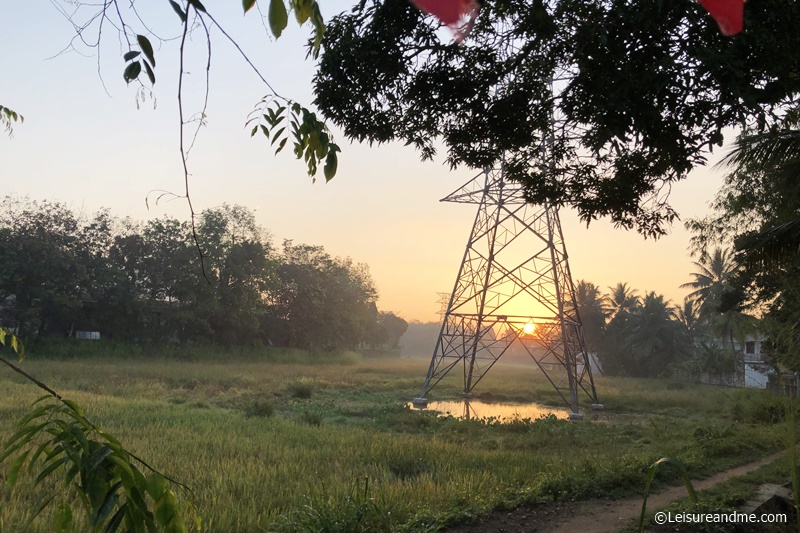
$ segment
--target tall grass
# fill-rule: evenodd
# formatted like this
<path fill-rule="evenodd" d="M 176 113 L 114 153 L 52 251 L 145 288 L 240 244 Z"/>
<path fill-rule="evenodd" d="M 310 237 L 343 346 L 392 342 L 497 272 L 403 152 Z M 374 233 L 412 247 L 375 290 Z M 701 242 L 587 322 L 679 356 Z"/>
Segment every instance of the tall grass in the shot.
<path fill-rule="evenodd" d="M 771 425 L 754 425 L 751 420 L 735 421 L 733 403 L 749 406 L 756 400 L 749 393 L 689 385 L 677 391 L 657 381 L 598 379 L 599 394 L 608 408 L 596 421 L 572 422 L 550 418 L 512 424 L 463 421 L 408 409 L 404 404 L 416 395 L 428 363 L 422 360 L 333 361 L 327 364 L 307 353 L 294 358 L 205 360 L 198 362 L 146 356 L 116 359 L 92 357 L 64 360 L 27 360 L 27 369 L 82 405 L 97 423 L 111 431 L 133 452 L 194 489 L 193 504 L 209 531 L 240 532 L 303 529 L 302 524 L 358 518 L 363 525 L 380 524 L 382 530 L 429 530 L 503 506 L 534 501 L 632 495 L 640 490 L 648 466 L 664 455 L 679 457 L 691 473 L 711 471 L 780 448 L 780 432 Z M 547 382 L 533 370 L 498 366 L 486 378 L 481 389 L 509 399 L 552 401 L 555 396 Z M 0 439 L 39 393 L 9 373 L 0 373 Z M 0 495 L 0 531 L 11 530 L 22 521 L 32 494 Z M 439 398 L 458 395 L 458 379 L 446 380 L 434 391 Z M 656 472 L 654 484 L 677 480 L 675 472 Z M 48 530 L 46 516 L 29 531 Z"/>

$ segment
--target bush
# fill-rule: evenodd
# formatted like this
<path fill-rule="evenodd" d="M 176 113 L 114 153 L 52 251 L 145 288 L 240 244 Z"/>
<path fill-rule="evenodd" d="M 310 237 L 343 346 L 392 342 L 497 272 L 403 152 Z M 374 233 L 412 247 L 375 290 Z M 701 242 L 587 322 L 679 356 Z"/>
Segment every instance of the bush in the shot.
<path fill-rule="evenodd" d="M 267 418 L 273 416 L 275 411 L 274 405 L 268 400 L 259 398 L 254 400 L 244 408 L 244 413 L 246 417 L 256 417 Z"/>
<path fill-rule="evenodd" d="M 298 380 L 289 383 L 286 388 L 287 391 L 292 398 L 301 399 L 308 399 L 312 398 L 313 388 L 312 382 L 305 380 Z"/>

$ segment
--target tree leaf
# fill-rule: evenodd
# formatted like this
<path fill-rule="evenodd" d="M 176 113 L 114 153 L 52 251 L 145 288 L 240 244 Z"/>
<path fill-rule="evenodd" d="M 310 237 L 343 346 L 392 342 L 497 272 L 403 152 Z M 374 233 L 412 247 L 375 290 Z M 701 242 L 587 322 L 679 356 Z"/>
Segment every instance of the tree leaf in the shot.
<path fill-rule="evenodd" d="M 182 20 L 180 21 L 186 23 L 186 14 L 178 3 L 173 0 L 168 0 L 173 9 L 179 17 Z"/>
<path fill-rule="evenodd" d="M 198 0 L 188 0 L 189 4 L 193 6 L 197 11 L 206 13 L 206 10 L 202 3 Z"/>
<path fill-rule="evenodd" d="M 32 473 L 33 469 L 37 463 L 38 458 L 40 457 L 42 453 L 47 450 L 49 446 L 49 442 L 46 441 L 40 444 L 34 453 L 29 460 L 28 473 Z"/>
<path fill-rule="evenodd" d="M 141 47 L 142 51 L 147 59 L 154 68 L 156 65 L 153 48 L 149 40 L 145 36 L 141 35 L 136 36 L 139 46 Z"/>
<path fill-rule="evenodd" d="M 135 479 L 132 467 L 129 462 L 120 457 L 116 454 L 113 454 L 108 457 L 109 461 L 113 462 L 120 470 L 119 474 L 120 476 L 125 475 L 131 480 Z"/>
<path fill-rule="evenodd" d="M 271 143 L 273 146 L 276 141 L 285 130 L 285 127 L 281 128 L 273 135 L 273 137 Z"/>
<path fill-rule="evenodd" d="M 92 520 L 93 525 L 101 524 L 111 512 L 119 499 L 119 494 L 116 492 L 123 482 L 119 481 L 110 487 L 105 496 L 102 505 L 98 508 L 96 513 Z"/>
<path fill-rule="evenodd" d="M 135 58 L 140 55 L 141 52 L 137 51 L 128 51 L 130 52 L 125 53 L 123 57 L 124 61 L 129 61 Z"/>
<path fill-rule="evenodd" d="M 314 0 L 292 0 L 292 5 L 294 9 L 296 19 L 298 24 L 302 24 L 306 22 L 312 13 L 313 8 Z"/>
<path fill-rule="evenodd" d="M 21 447 L 25 445 L 30 441 L 34 434 L 46 426 L 48 422 L 37 425 L 32 425 L 23 427 L 8 440 L 5 446 L 5 451 L 0 457 L 0 464 L 9 456 Z"/>
<path fill-rule="evenodd" d="M 243 0 L 243 5 L 244 13 L 246 13 L 255 5 L 256 1 L 257 0 Z"/>
<path fill-rule="evenodd" d="M 155 84 L 155 78 L 154 73 L 151 67 L 148 63 L 147 61 L 143 61 L 146 71 L 147 75 L 153 85 Z"/>
<path fill-rule="evenodd" d="M 68 457 L 62 457 L 56 461 L 51 464 L 38 475 L 36 479 L 34 484 L 36 485 L 46 478 L 54 471 L 68 460 Z"/>
<path fill-rule="evenodd" d="M 326 180 L 326 182 L 330 181 L 335 175 L 337 171 L 338 165 L 338 158 L 335 151 L 331 150 L 328 154 L 326 158 L 326 162 L 323 169 Z"/>
<path fill-rule="evenodd" d="M 74 524 L 73 523 L 73 515 L 72 510 L 69 504 L 65 502 L 58 505 L 53 512 L 53 522 L 52 527 L 54 533 L 72 533 Z"/>
<path fill-rule="evenodd" d="M 119 507 L 117 511 L 114 515 L 109 521 L 103 529 L 103 533 L 112 533 L 116 532 L 121 524 L 125 514 L 127 503 L 124 503 Z"/>
<path fill-rule="evenodd" d="M 103 445 L 92 452 L 88 460 L 89 462 L 88 472 L 93 472 L 103 461 L 109 455 L 113 453 L 113 449 L 107 445 Z"/>
<path fill-rule="evenodd" d="M 82 408 L 75 402 L 73 400 L 65 399 L 61 401 L 66 405 L 75 413 L 82 417 L 83 417 L 84 413 Z"/>
<path fill-rule="evenodd" d="M 123 76 L 127 84 L 137 79 L 141 71 L 141 65 L 139 61 L 136 61 L 131 63 L 125 68 Z"/>
<path fill-rule="evenodd" d="M 164 477 L 154 472 L 147 481 L 147 486 L 146 488 L 147 492 L 153 500 L 158 500 L 169 488 L 168 483 Z"/>
<path fill-rule="evenodd" d="M 276 39 L 280 37 L 283 31 L 286 27 L 288 23 L 288 14 L 283 0 L 270 0 L 268 15 L 268 20 L 271 32 L 272 32 Z"/>
<path fill-rule="evenodd" d="M 171 490 L 167 489 L 160 498 L 156 501 L 154 514 L 156 519 L 159 524 L 165 526 L 178 515 L 178 503 L 173 492 Z"/>

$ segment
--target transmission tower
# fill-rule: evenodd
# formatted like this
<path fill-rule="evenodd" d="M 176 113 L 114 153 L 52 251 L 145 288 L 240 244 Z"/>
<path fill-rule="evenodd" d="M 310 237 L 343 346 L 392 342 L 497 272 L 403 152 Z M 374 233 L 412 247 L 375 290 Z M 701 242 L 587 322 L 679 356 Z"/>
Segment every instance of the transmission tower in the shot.
<path fill-rule="evenodd" d="M 527 202 L 520 184 L 505 181 L 502 168 L 488 169 L 441 201 L 478 204 L 478 210 L 455 285 L 444 313 L 440 332 L 420 396 L 413 401 L 419 407 L 427 405 L 427 393 L 452 370 L 458 367 L 463 373 L 463 391 L 466 398 L 496 362 L 515 344 L 522 346 L 571 410 L 571 418 L 580 418 L 578 397 L 580 389 L 587 394 L 594 408 L 602 408 L 598 401 L 575 299 L 575 293 L 557 209 L 546 205 L 532 205 Z"/>

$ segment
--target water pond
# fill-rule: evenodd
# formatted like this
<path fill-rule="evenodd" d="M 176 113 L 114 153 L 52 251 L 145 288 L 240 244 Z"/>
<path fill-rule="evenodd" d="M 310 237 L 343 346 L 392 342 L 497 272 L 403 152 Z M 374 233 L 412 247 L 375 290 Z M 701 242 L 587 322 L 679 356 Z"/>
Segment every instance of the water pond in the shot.
<path fill-rule="evenodd" d="M 533 420 L 553 414 L 560 419 L 569 419 L 569 411 L 563 408 L 551 407 L 533 403 L 524 404 L 504 403 L 491 403 L 475 400 L 459 400 L 457 401 L 431 401 L 423 410 L 434 411 L 444 415 L 450 415 L 460 419 L 482 419 L 493 418 L 505 422 L 528 419 Z M 419 409 L 410 402 L 409 407 Z"/>

